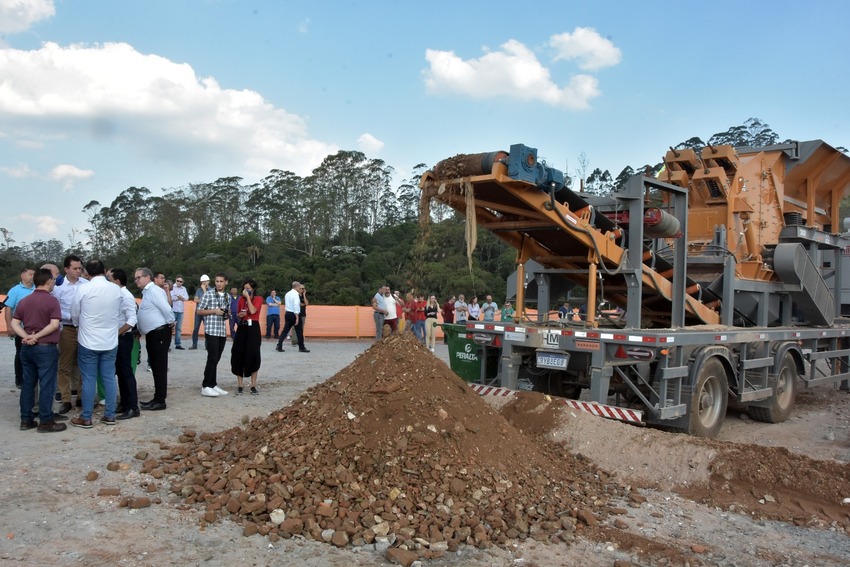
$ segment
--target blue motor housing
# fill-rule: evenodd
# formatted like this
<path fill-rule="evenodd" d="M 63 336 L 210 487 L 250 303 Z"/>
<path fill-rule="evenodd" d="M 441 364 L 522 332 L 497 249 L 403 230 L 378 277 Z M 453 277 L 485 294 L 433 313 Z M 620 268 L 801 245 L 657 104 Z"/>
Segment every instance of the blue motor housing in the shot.
<path fill-rule="evenodd" d="M 558 170 L 539 163 L 537 157 L 537 149 L 520 144 L 512 144 L 508 158 L 508 175 L 514 179 L 532 183 L 547 191 L 552 187 L 556 192 L 564 187 L 564 174 Z"/>

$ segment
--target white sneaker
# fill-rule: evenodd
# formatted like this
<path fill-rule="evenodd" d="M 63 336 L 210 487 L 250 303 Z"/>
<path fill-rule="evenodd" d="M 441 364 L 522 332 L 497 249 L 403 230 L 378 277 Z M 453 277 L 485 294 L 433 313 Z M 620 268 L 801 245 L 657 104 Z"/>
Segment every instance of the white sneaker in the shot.
<path fill-rule="evenodd" d="M 431 352 L 435 352 L 435 348 L 433 347 L 429 347 L 429 349 Z"/>
<path fill-rule="evenodd" d="M 207 387 L 203 387 L 201 392 L 203 396 L 212 397 L 217 397 L 220 395 L 219 394 L 215 389 Z"/>
<path fill-rule="evenodd" d="M 223 396 L 228 394 L 228 391 L 225 390 L 216 385 L 213 389 L 218 395 Z"/>

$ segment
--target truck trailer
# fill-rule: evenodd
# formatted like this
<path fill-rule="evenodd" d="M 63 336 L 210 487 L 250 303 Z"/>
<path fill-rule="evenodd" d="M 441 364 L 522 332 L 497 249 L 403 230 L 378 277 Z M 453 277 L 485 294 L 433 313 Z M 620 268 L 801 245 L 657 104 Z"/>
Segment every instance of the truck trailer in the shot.
<path fill-rule="evenodd" d="M 562 172 L 539 161 L 536 149 L 519 143 L 507 151 L 458 155 L 439 162 L 421 177 L 422 199 L 441 201 L 466 217 L 467 234 L 482 226 L 516 249 L 516 323 L 468 322 L 465 336 L 479 345 L 482 364 L 498 353 L 495 379 L 482 367 L 481 387 L 540 391 L 570 399 L 582 397 L 611 417 L 627 416 L 642 423 L 685 431 L 696 436 L 715 437 L 721 428 L 729 405 L 747 409 L 753 419 L 775 423 L 789 418 L 799 385 L 838 384 L 846 390 L 850 373 L 850 320 L 842 319 L 842 295 L 850 238 L 840 233 L 839 202 L 850 192 L 850 158 L 821 140 L 753 148 L 710 146 L 700 149 L 669 149 L 658 176 L 637 175 L 609 196 L 594 196 L 570 189 Z M 547 291 L 553 278 L 586 289 L 586 301 L 579 314 L 558 320 L 543 320 L 525 315 L 526 264 L 533 265 L 539 312 L 548 311 Z"/>

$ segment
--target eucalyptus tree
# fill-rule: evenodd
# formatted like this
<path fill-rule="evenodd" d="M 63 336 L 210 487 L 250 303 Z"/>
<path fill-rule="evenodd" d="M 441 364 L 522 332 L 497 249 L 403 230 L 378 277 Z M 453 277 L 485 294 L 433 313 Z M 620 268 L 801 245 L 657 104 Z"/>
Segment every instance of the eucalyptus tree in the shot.
<path fill-rule="evenodd" d="M 247 205 L 256 213 L 256 229 L 265 243 L 280 244 L 291 249 L 299 249 L 303 247 L 303 235 L 299 226 L 307 215 L 302 196 L 304 180 L 293 172 L 274 169 L 265 178 L 250 188 Z"/>
<path fill-rule="evenodd" d="M 93 214 L 92 221 L 97 227 L 102 254 L 112 256 L 127 252 L 131 244 L 145 234 L 148 227 L 148 222 L 151 218 L 148 202 L 150 190 L 143 187 L 131 187 L 121 192 L 108 207 L 102 207 Z"/>
<path fill-rule="evenodd" d="M 313 194 L 311 198 L 321 222 L 314 233 L 326 243 L 333 242 L 344 245 L 352 245 L 360 232 L 372 233 L 380 223 L 381 205 L 381 198 L 390 186 L 393 170 L 383 160 L 369 159 L 360 151 L 339 151 L 338 153 L 327 157 L 312 173 L 307 182 Z"/>
<path fill-rule="evenodd" d="M 757 118 L 750 118 L 741 125 L 731 127 L 724 132 L 720 132 L 715 134 L 709 138 L 708 144 L 713 145 L 727 144 L 736 147 L 762 147 L 776 144 L 780 137 L 765 123 Z"/>
<path fill-rule="evenodd" d="M 93 253 L 97 258 L 102 258 L 104 253 L 102 239 L 100 229 L 100 218 L 98 214 L 102 206 L 97 200 L 93 200 L 83 207 L 82 212 L 86 213 L 89 223 L 88 227 L 84 231 L 89 237 Z"/>

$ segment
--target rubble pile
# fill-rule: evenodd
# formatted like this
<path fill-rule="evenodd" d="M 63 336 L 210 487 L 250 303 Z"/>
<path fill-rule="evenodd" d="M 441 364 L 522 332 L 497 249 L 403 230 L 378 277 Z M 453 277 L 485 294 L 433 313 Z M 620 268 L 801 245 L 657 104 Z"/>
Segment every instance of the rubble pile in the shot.
<path fill-rule="evenodd" d="M 493 410 L 458 377 L 410 335 L 392 336 L 372 346 L 349 366 L 320 385 L 311 388 L 289 406 L 242 426 L 215 433 L 186 432 L 162 459 L 145 461 L 143 473 L 158 469 L 171 476 L 171 490 L 187 503 L 203 505 L 203 522 L 213 522 L 227 515 L 242 523 L 245 535 L 260 533 L 274 539 L 300 535 L 339 546 L 375 544 L 413 551 L 424 557 L 437 556 L 464 543 L 484 547 L 530 537 L 540 541 L 566 541 L 604 514 L 608 500 L 622 489 L 604 473 L 562 449 L 524 435 Z"/>

